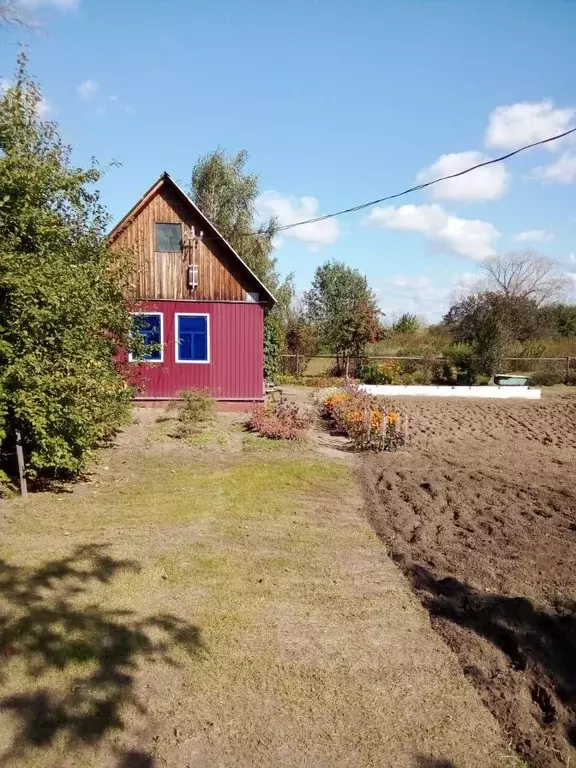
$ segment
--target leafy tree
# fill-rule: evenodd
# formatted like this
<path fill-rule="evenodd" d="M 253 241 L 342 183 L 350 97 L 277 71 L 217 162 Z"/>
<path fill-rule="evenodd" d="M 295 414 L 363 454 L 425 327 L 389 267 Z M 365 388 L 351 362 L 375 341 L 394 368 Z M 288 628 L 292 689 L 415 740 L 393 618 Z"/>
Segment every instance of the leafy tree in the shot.
<path fill-rule="evenodd" d="M 368 285 L 366 277 L 341 262 L 331 261 L 317 268 L 310 290 L 304 295 L 304 301 L 310 320 L 317 325 L 321 342 L 327 344 L 336 354 L 339 368 L 348 371 L 350 356 L 361 356 L 367 343 L 376 339 L 380 329 L 380 314 L 375 295 Z"/>
<path fill-rule="evenodd" d="M 416 315 L 405 313 L 399 317 L 397 321 L 393 323 L 392 328 L 393 332 L 398 333 L 417 333 L 420 329 L 421 325 Z"/>
<path fill-rule="evenodd" d="M 555 333 L 560 336 L 566 338 L 571 338 L 576 337 L 576 305 L 563 304 L 558 303 L 544 309 L 547 314 L 551 325 Z"/>
<path fill-rule="evenodd" d="M 478 373 L 491 375 L 500 364 L 508 344 L 515 341 L 523 342 L 546 335 L 548 330 L 547 318 L 534 299 L 521 296 L 507 296 L 503 293 L 485 292 L 469 296 L 452 306 L 442 322 L 450 333 L 454 341 L 472 344 L 472 351 Z"/>
<path fill-rule="evenodd" d="M 244 149 L 233 156 L 220 148 L 198 159 L 192 172 L 191 195 L 200 209 L 215 225 L 241 257 L 255 273 L 273 292 L 278 285 L 278 276 L 276 270 L 276 259 L 272 257 L 273 247 L 272 241 L 276 231 L 276 223 L 274 219 L 257 226 L 255 205 L 259 194 L 258 176 L 246 170 L 248 154 Z M 253 236 L 247 233 L 259 233 Z"/>
<path fill-rule="evenodd" d="M 289 369 L 292 373 L 299 374 L 317 351 L 319 346 L 318 329 L 308 316 L 302 303 L 293 301 L 286 319 L 285 348 L 286 354 L 291 355 L 289 359 Z"/>
<path fill-rule="evenodd" d="M 246 170 L 248 154 L 244 149 L 233 156 L 220 148 L 198 159 L 192 173 L 190 194 L 200 209 L 215 225 L 246 263 L 259 278 L 276 296 L 277 304 L 265 321 L 265 374 L 271 379 L 278 372 L 280 349 L 283 345 L 286 317 L 294 293 L 293 276 L 289 276 L 281 283 L 276 268 L 276 260 L 273 256 L 273 239 L 278 225 L 273 218 L 262 224 L 257 224 L 256 203 L 259 193 L 258 176 Z"/>
<path fill-rule="evenodd" d="M 73 474 L 82 470 L 93 448 L 127 418 L 132 391 L 124 383 L 115 364 L 121 349 L 130 346 L 130 316 L 123 300 L 123 264 L 120 256 L 112 252 L 104 236 L 107 217 L 92 186 L 102 176 L 98 167 L 84 169 L 71 166 L 71 149 L 62 143 L 54 124 L 39 121 L 38 111 L 42 93 L 28 74 L 25 54 L 20 55 L 13 86 L 0 99 L 0 436 L 5 448 L 13 445 L 15 431 L 20 430 L 30 473 Z"/>

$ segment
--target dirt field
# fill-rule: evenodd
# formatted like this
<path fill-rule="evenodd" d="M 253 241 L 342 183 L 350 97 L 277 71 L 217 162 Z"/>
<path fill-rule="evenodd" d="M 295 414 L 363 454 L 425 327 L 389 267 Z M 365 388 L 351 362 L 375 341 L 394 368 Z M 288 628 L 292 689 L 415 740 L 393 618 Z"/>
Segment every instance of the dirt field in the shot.
<path fill-rule="evenodd" d="M 433 626 L 457 654 L 462 668 L 520 753 L 532 768 L 557 768 L 576 764 L 576 396 L 549 396 L 538 402 L 475 402 L 401 399 L 395 404 L 411 418 L 415 435 L 408 452 L 366 458 L 360 471 L 365 486 L 372 522 L 394 560 L 401 566 L 430 615 Z"/>
<path fill-rule="evenodd" d="M 224 414 L 187 444 L 170 438 L 175 425 L 156 411 L 143 411 L 102 459 L 89 481 L 55 494 L 36 494 L 25 505 L 18 500 L 0 502 L 0 766 L 23 768 L 291 768 L 510 768 L 517 765 L 497 724 L 459 668 L 457 659 L 430 627 L 428 617 L 365 519 L 362 497 L 353 477 L 348 455 L 329 443 L 287 446 L 245 433 L 239 420 Z"/>

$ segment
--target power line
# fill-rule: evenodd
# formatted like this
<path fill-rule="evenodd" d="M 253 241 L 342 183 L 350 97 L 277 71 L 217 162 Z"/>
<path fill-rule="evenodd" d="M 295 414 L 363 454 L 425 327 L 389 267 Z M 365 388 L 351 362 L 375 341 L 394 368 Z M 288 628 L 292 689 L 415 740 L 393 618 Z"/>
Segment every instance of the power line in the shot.
<path fill-rule="evenodd" d="M 521 147 L 513 151 L 499 157 L 479 163 L 459 172 L 437 178 L 428 182 L 412 186 L 400 192 L 389 195 L 335 212 L 284 225 L 279 226 L 276 231 L 283 232 L 303 225 L 316 223 L 346 214 L 355 212 L 383 203 L 429 187 L 444 181 L 460 177 L 480 168 L 504 161 L 529 149 L 556 141 L 576 132 L 576 127 L 562 133 Z M 243 236 L 261 236 L 263 232 L 245 232 Z"/>

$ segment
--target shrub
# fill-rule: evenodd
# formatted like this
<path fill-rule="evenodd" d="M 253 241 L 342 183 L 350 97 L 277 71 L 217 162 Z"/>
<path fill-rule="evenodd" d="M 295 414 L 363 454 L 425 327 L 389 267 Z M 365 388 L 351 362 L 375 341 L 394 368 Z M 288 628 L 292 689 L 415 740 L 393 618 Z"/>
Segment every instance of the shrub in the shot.
<path fill-rule="evenodd" d="M 414 372 L 411 376 L 411 382 L 405 381 L 406 384 L 411 383 L 417 385 L 427 385 L 432 384 L 433 378 L 434 378 L 432 372 L 427 370 L 420 370 Z"/>
<path fill-rule="evenodd" d="M 362 366 L 359 371 L 359 379 L 366 384 L 373 384 L 377 385 L 384 384 L 401 384 L 403 371 L 399 362 L 394 360 L 387 360 L 380 363 L 368 363 Z"/>
<path fill-rule="evenodd" d="M 280 374 L 276 379 L 277 385 L 296 385 L 317 388 L 331 387 L 332 386 L 340 387 L 344 386 L 347 380 L 341 377 L 323 376 L 297 376 L 290 374 Z"/>
<path fill-rule="evenodd" d="M 297 405 L 286 398 L 282 397 L 264 404 L 255 405 L 248 422 L 248 428 L 268 438 L 273 439 L 298 440 L 304 437 L 311 423 L 311 415 L 300 410 Z"/>
<path fill-rule="evenodd" d="M 176 429 L 175 436 L 181 438 L 187 438 L 197 433 L 199 426 L 212 418 L 215 412 L 215 401 L 208 390 L 197 389 L 183 390 L 179 395 L 181 399 L 170 404 L 169 409 L 175 409 L 177 413 L 178 425 Z"/>
<path fill-rule="evenodd" d="M 383 404 L 360 390 L 357 386 L 349 385 L 345 390 L 329 394 L 322 403 L 322 414 L 329 418 L 338 431 L 348 436 L 356 450 L 380 450 L 391 451 L 395 450 L 405 442 L 401 427 L 399 414 L 394 409 L 386 409 Z"/>
<path fill-rule="evenodd" d="M 551 386 L 564 383 L 565 379 L 565 374 L 559 371 L 549 370 L 547 371 L 538 371 L 532 374 L 531 379 L 533 384 L 540 386 Z"/>

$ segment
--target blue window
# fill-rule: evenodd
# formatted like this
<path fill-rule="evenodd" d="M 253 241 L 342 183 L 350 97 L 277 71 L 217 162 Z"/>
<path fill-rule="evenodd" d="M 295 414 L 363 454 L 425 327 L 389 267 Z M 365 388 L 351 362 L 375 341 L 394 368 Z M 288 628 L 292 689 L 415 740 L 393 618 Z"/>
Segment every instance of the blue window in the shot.
<path fill-rule="evenodd" d="M 205 363 L 209 363 L 209 319 L 207 314 L 176 314 L 176 333 L 177 337 L 176 354 L 176 362 Z"/>
<path fill-rule="evenodd" d="M 154 362 L 162 362 L 163 358 L 163 350 L 162 313 L 135 313 L 133 316 L 133 333 L 138 334 L 142 337 L 146 350 L 140 360 Z M 134 360 L 132 354 L 129 359 Z"/>

